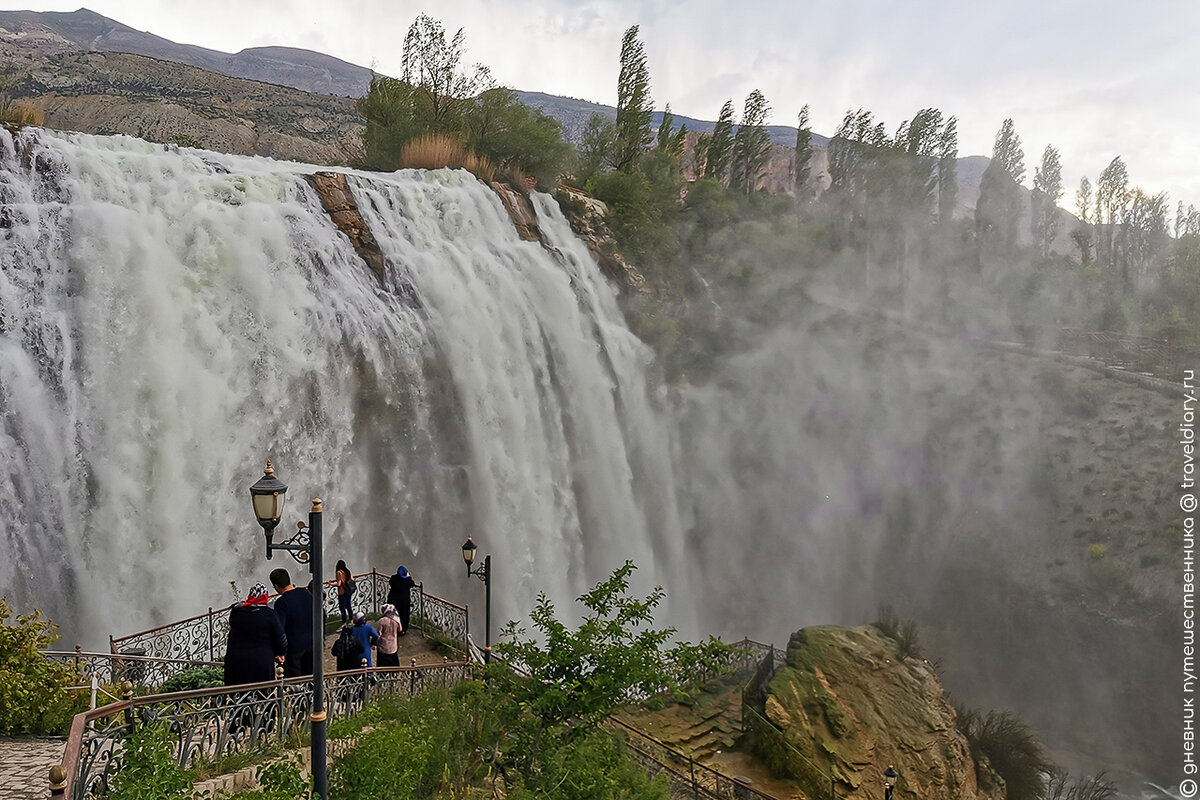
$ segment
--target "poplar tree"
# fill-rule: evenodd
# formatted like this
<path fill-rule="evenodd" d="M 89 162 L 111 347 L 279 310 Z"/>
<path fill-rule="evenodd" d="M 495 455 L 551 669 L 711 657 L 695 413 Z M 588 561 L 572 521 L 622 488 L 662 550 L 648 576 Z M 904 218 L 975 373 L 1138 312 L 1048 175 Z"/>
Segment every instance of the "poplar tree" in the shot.
<path fill-rule="evenodd" d="M 760 90 L 755 89 L 746 98 L 741 122 L 734 139 L 731 178 L 731 186 L 749 194 L 757 188 L 757 184 L 770 158 L 770 139 L 765 127 L 765 122 L 770 109 L 765 97 Z"/>
<path fill-rule="evenodd" d="M 951 116 L 946 122 L 939 139 L 937 173 L 937 211 L 939 223 L 948 223 L 952 221 L 957 202 L 957 194 L 958 188 L 956 167 L 958 154 L 957 123 L 956 117 Z"/>
<path fill-rule="evenodd" d="M 679 129 L 673 132 L 674 117 L 670 109 L 670 104 L 666 104 L 657 134 L 657 148 L 673 157 L 678 158 L 682 153 L 687 130 L 686 125 L 681 125 Z"/>
<path fill-rule="evenodd" d="M 723 180 L 729 168 L 732 154 L 733 142 L 733 106 L 731 100 L 727 100 L 722 107 L 717 121 L 710 137 L 707 141 L 705 167 L 704 176 Z"/>
<path fill-rule="evenodd" d="M 614 150 L 614 163 L 617 170 L 624 172 L 632 172 L 640 157 L 651 141 L 652 103 L 649 92 L 649 78 L 644 47 L 638 38 L 639 27 L 635 25 L 627 29 L 624 35 L 621 49 L 616 120 L 616 142 Z"/>
<path fill-rule="evenodd" d="M 1079 225 L 1072 231 L 1070 235 L 1080 252 L 1081 263 L 1086 264 L 1092 262 L 1092 249 L 1094 234 L 1091 216 L 1092 204 L 1092 186 L 1088 176 L 1083 176 L 1075 195 L 1076 212 L 1079 220 Z"/>
<path fill-rule="evenodd" d="M 976 208 L 976 227 L 977 239 L 982 249 L 995 249 L 1002 254 L 1016 248 L 1022 205 L 1020 184 L 1025 174 L 1024 157 L 1020 139 L 1015 132 L 1012 118 L 1005 120 L 996 136 L 992 158 L 981 179 L 979 199 Z"/>
<path fill-rule="evenodd" d="M 1118 251 L 1120 242 L 1117 236 L 1117 227 L 1122 221 L 1128 201 L 1128 172 L 1121 157 L 1117 155 L 1099 175 L 1095 189 L 1095 215 L 1094 219 L 1098 232 L 1097 249 L 1097 260 L 1113 268 L 1117 267 L 1120 260 Z"/>
<path fill-rule="evenodd" d="M 1058 149 L 1048 145 L 1043 153 L 1041 163 L 1035 170 L 1033 189 L 1031 200 L 1031 227 L 1034 243 L 1043 257 L 1048 256 L 1052 245 L 1059 231 L 1059 221 L 1057 213 L 1057 204 L 1062 195 L 1062 167 Z"/>
<path fill-rule="evenodd" d="M 801 110 L 798 116 L 797 136 L 795 145 L 794 168 L 794 187 L 797 200 L 808 200 L 811 196 L 808 186 L 810 175 L 810 165 L 813 151 L 811 143 L 811 132 L 809 120 L 809 107 L 806 103 Z"/>

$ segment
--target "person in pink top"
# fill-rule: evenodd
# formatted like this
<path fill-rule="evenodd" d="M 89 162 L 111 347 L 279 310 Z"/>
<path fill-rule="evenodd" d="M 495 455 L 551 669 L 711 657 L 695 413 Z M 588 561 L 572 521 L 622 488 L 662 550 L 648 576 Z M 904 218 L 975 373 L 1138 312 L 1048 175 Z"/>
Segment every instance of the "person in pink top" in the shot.
<path fill-rule="evenodd" d="M 377 622 L 375 626 L 379 635 L 379 640 L 377 644 L 377 665 L 380 667 L 399 666 L 398 647 L 397 637 L 401 631 L 401 627 L 396 608 L 390 604 L 385 604 L 383 608 L 383 614 Z"/>

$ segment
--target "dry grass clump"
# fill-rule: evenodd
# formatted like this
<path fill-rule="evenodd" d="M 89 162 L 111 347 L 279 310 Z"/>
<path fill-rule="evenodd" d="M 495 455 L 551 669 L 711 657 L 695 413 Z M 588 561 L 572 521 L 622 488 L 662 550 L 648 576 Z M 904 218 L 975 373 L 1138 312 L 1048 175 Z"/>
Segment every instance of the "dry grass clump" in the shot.
<path fill-rule="evenodd" d="M 44 111 L 25 100 L 19 100 L 0 109 L 0 122 L 4 122 L 19 125 L 43 126 L 44 122 Z"/>
<path fill-rule="evenodd" d="M 411 140 L 403 147 L 400 157 L 401 168 L 436 169 L 445 167 L 466 169 L 485 181 L 491 181 L 496 170 L 490 161 L 469 151 L 460 139 L 440 133 L 430 133 Z"/>

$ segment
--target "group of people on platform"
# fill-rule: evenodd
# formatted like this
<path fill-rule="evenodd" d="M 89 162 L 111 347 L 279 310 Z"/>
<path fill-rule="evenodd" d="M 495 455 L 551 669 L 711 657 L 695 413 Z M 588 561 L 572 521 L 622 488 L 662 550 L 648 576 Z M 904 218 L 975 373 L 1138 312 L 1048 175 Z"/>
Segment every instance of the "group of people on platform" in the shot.
<path fill-rule="evenodd" d="M 225 685 L 256 683 L 275 679 L 275 665 L 282 662 L 284 678 L 312 674 L 314 654 L 318 651 L 313 639 L 313 597 L 310 587 L 295 587 L 287 570 L 279 567 L 270 573 L 270 580 L 278 596 L 273 608 L 268 604 L 269 594 L 264 583 L 254 583 L 245 601 L 232 606 L 229 619 L 230 627 L 224 663 Z M 411 612 L 411 590 L 417 586 L 404 565 L 389 579 L 389 592 L 381 616 L 374 627 L 367 622 L 365 613 L 353 611 L 353 596 L 357 589 L 352 574 L 343 560 L 338 560 L 335 579 L 342 629 L 332 651 L 339 670 L 360 668 L 364 658 L 368 667 L 372 666 L 371 647 L 376 649 L 379 666 L 399 666 L 398 637 L 407 634 Z"/>

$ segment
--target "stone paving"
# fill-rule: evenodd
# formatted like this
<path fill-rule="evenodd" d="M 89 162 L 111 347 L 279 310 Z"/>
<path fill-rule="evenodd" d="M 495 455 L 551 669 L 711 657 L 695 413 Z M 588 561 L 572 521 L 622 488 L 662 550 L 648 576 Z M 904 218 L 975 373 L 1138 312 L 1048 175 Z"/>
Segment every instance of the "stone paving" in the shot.
<path fill-rule="evenodd" d="M 17 737 L 0 737 L 0 796 L 6 800 L 44 800 L 49 797 L 49 770 L 53 765 L 61 763 L 66 740 L 62 738 Z"/>

